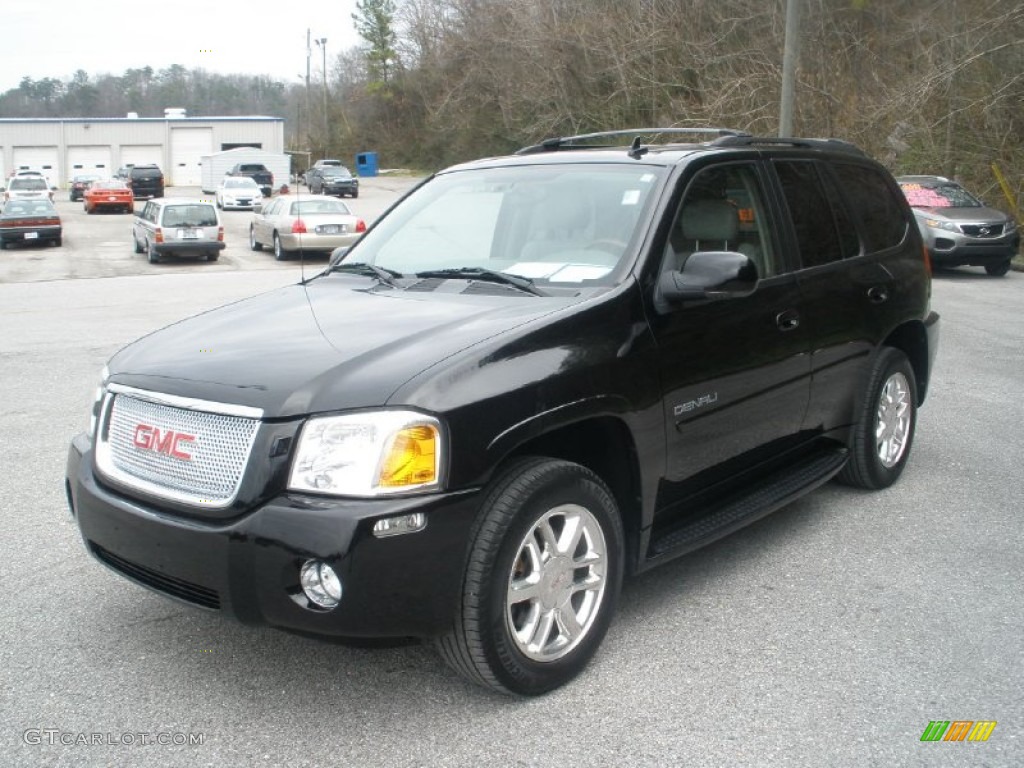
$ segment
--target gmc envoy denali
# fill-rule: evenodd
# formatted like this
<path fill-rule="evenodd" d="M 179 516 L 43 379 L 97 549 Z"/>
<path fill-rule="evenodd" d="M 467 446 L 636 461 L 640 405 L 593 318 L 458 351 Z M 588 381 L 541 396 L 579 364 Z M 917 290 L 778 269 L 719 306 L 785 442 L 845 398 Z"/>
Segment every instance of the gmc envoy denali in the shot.
<path fill-rule="evenodd" d="M 507 694 L 537 695 L 571 680 L 594 655 L 613 617 L 622 580 L 729 534 L 834 478 L 856 486 L 882 490 L 898 479 L 910 455 L 918 408 L 925 400 L 938 338 L 938 316 L 930 310 L 930 267 L 912 212 L 889 172 L 843 141 L 763 138 L 729 130 L 645 129 L 552 139 L 511 156 L 466 163 L 436 174 L 414 189 L 317 277 L 185 320 L 128 345 L 108 362 L 96 397 L 91 430 L 73 438 L 67 465 L 67 496 L 87 549 L 96 559 L 134 582 L 193 606 L 300 633 L 351 638 L 430 638 L 449 665 L 471 680 Z"/>

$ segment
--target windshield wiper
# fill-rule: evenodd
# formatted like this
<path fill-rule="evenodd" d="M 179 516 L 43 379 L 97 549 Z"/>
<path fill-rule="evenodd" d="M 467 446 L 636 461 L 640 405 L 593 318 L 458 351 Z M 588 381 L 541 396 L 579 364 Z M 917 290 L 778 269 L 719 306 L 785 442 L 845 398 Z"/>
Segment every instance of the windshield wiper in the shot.
<path fill-rule="evenodd" d="M 448 269 L 430 270 L 416 273 L 416 277 L 423 278 L 449 278 L 486 281 L 505 285 L 509 285 L 536 296 L 546 296 L 548 295 L 536 287 L 531 279 L 524 277 L 479 267 L 465 267 Z"/>
<path fill-rule="evenodd" d="M 396 288 L 400 288 L 394 279 L 405 277 L 402 273 L 375 265 L 362 262 L 357 262 L 347 263 L 343 262 L 329 267 L 326 273 L 341 272 L 345 272 L 368 276 L 375 277 L 381 282 L 391 287 Z"/>

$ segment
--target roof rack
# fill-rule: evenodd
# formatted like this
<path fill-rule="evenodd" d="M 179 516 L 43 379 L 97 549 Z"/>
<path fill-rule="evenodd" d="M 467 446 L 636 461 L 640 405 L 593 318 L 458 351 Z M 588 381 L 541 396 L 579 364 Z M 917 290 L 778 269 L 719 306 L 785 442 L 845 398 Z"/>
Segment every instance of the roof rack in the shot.
<path fill-rule="evenodd" d="M 799 138 L 754 136 L 750 134 L 743 135 L 725 135 L 709 143 L 715 146 L 789 146 L 799 148 L 817 148 L 844 151 L 863 156 L 864 152 L 857 146 L 844 140 L 831 138 Z"/>
<path fill-rule="evenodd" d="M 547 139 L 538 144 L 522 148 L 515 153 L 520 155 L 576 149 L 588 149 L 615 146 L 620 144 L 600 144 L 588 143 L 582 144 L 578 142 L 590 142 L 596 139 L 600 139 L 624 136 L 634 136 L 630 151 L 631 155 L 638 156 L 646 152 L 646 148 L 639 142 L 642 135 L 713 135 L 720 138 L 737 138 L 750 137 L 749 133 L 732 129 L 711 127 L 703 128 L 687 128 L 669 127 L 667 128 L 644 128 L 616 130 Z"/>

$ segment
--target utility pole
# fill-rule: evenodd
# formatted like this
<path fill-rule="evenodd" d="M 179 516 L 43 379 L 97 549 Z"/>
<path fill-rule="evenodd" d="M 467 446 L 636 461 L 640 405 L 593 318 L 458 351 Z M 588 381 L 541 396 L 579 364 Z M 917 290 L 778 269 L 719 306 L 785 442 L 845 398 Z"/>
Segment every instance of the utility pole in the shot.
<path fill-rule="evenodd" d="M 311 31 L 307 27 L 307 62 L 305 80 L 305 95 L 306 113 L 307 117 L 306 126 L 307 133 L 306 138 L 306 145 L 307 149 L 311 145 L 310 138 L 310 130 L 312 123 L 312 116 L 310 108 L 310 70 L 311 48 Z"/>
<path fill-rule="evenodd" d="M 326 49 L 327 37 L 315 39 L 322 52 L 323 80 L 323 107 L 324 129 L 324 155 L 328 155 L 329 122 L 327 105 L 328 103 L 328 88 L 326 64 Z"/>
<path fill-rule="evenodd" d="M 785 36 L 783 59 L 782 84 L 781 93 L 779 129 L 778 133 L 780 137 L 788 137 L 792 135 L 793 119 L 794 86 L 799 44 L 799 0 L 787 0 L 786 7 Z"/>

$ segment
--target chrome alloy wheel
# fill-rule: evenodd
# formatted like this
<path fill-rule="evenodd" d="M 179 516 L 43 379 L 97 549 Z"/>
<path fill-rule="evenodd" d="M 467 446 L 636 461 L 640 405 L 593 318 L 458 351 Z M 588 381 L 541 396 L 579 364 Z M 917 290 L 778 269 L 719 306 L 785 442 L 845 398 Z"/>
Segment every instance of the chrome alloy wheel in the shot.
<path fill-rule="evenodd" d="M 534 662 L 550 662 L 562 658 L 579 644 L 595 622 L 605 593 L 608 563 L 605 537 L 600 524 L 591 512 L 579 505 L 565 504 L 549 510 L 533 526 L 520 543 L 508 584 L 505 613 L 509 633 L 519 651 Z"/>
<path fill-rule="evenodd" d="M 880 462 L 886 469 L 891 468 L 899 462 L 906 448 L 908 439 L 911 433 L 912 406 L 910 385 L 906 377 L 901 372 L 895 372 L 886 381 L 879 395 L 875 424 L 875 433 L 877 454 Z"/>

